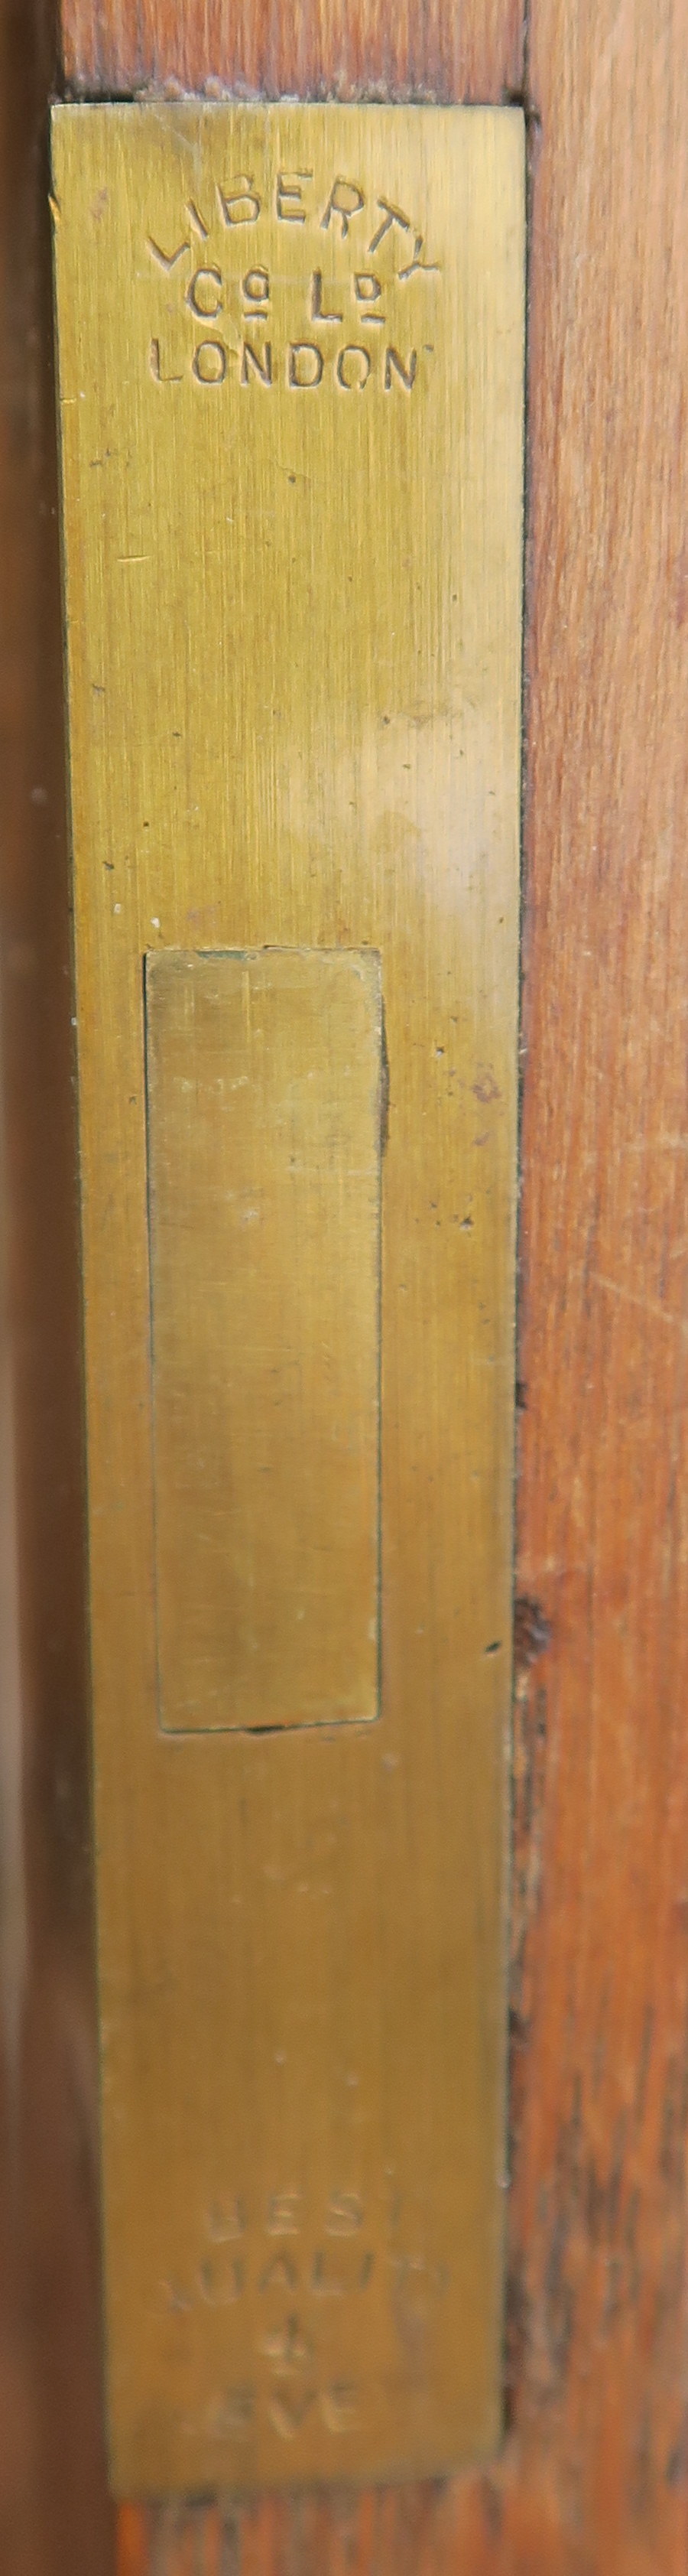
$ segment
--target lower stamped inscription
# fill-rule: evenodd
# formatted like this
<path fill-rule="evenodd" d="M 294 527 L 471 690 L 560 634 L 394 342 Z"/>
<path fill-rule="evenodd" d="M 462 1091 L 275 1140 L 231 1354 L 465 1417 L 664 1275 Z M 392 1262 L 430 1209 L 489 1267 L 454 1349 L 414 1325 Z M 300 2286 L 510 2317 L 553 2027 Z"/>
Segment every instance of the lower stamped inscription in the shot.
<path fill-rule="evenodd" d="M 247 2363 L 252 2346 L 255 2367 L 236 2384 L 227 2384 L 205 2409 L 201 2422 L 186 2421 L 187 2436 L 199 2433 L 213 2441 L 249 2444 L 263 2420 L 283 2442 L 294 2443 L 314 2410 L 332 2438 L 356 2434 L 365 2411 L 366 2318 L 376 2272 L 402 2340 L 422 2342 L 449 2289 L 449 2266 L 405 2250 L 400 2197 L 389 2189 L 380 2196 L 386 2214 L 383 2240 L 368 2226 L 365 2205 L 356 2192 L 332 2192 L 321 2211 L 310 2211 L 302 2193 L 284 2190 L 271 2194 L 261 2214 L 236 2195 L 210 2209 L 205 2221 L 203 2250 L 193 2275 L 164 2284 L 165 2304 L 175 2317 L 187 2316 L 199 2302 L 217 2310 L 242 2308 L 240 2333 Z M 322 2336 L 323 2301 L 335 2302 L 338 2338 L 359 2356 L 359 2374 L 345 2378 L 330 2371 L 332 2335 Z"/>

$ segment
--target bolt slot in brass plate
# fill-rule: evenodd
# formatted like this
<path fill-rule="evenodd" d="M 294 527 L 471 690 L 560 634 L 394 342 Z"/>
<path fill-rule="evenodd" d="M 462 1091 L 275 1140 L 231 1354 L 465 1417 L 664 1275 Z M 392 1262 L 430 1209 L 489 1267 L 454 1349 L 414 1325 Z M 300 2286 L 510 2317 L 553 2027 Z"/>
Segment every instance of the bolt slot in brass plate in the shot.
<path fill-rule="evenodd" d="M 266 951 L 234 955 L 149 954 L 146 963 L 147 1084 L 159 1695 L 159 1719 L 165 1727 L 272 1727 L 375 1717 L 379 1706 L 379 1347 L 382 1025 L 379 958 L 369 952 Z"/>
<path fill-rule="evenodd" d="M 487 2451 L 499 2439 L 503 2226 L 505 1798 L 511 1623 L 524 296 L 524 136 L 520 111 L 155 102 L 55 110 L 53 152 L 82 1187 L 108 2413 L 113 2484 L 125 2494 L 430 2474 Z"/>

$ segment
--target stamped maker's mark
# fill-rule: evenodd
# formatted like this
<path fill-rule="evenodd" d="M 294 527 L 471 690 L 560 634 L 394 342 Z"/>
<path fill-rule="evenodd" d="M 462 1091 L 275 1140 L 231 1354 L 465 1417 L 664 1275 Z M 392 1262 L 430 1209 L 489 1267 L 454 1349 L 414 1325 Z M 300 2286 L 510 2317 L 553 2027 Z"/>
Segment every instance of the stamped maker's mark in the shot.
<path fill-rule="evenodd" d="M 178 315 L 193 325 L 193 343 L 170 348 L 167 324 L 153 334 L 149 344 L 149 368 L 154 382 L 161 386 L 182 382 L 188 374 L 201 389 L 221 388 L 229 379 L 243 388 L 268 391 L 280 385 L 290 394 L 313 392 L 329 383 L 337 393 L 357 395 L 377 385 L 384 395 L 410 396 L 434 352 L 433 340 L 413 341 L 404 316 L 406 293 L 412 279 L 438 280 L 441 264 L 428 254 L 424 233 L 410 212 L 383 191 L 368 197 L 358 181 L 341 173 L 318 192 L 312 170 L 278 171 L 266 192 L 246 172 L 223 184 L 217 182 L 204 208 L 190 198 L 184 204 L 180 239 L 167 240 L 151 227 L 145 240 L 150 259 L 178 293 Z M 245 266 L 246 236 L 269 223 L 290 229 L 291 242 L 301 248 L 296 278 L 259 243 Z M 338 255 L 337 274 L 326 279 L 316 238 L 320 233 L 335 245 Z M 300 326 L 284 313 L 288 294 L 293 309 L 295 292 L 303 312 Z M 237 271 L 230 255 L 232 242 L 239 247 L 240 266 Z M 308 234 L 316 235 L 306 256 Z"/>

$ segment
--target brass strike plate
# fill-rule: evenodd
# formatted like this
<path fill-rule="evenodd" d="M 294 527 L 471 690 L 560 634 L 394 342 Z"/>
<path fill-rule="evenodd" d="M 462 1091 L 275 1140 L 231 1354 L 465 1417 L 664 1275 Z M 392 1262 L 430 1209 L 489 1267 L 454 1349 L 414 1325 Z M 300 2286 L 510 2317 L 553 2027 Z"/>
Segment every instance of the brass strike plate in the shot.
<path fill-rule="evenodd" d="M 499 2439 L 504 2120 L 505 1757 L 510 1701 L 524 284 L 524 136 L 517 110 L 158 103 L 56 109 L 53 138 L 82 1183 L 108 2396 L 113 2485 L 127 2493 L 433 2473 L 488 2450 Z"/>

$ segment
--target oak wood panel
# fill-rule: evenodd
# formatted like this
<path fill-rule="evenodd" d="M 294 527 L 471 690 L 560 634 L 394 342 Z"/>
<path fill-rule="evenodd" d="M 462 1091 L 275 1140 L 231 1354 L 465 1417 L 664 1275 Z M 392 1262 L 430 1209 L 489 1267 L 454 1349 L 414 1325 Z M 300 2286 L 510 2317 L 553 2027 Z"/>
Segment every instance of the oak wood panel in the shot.
<path fill-rule="evenodd" d="M 382 0 L 300 0 L 296 8 L 272 6 L 267 0 L 132 0 L 62 0 L 62 38 L 65 81 L 74 92 L 104 96 L 154 90 L 281 94 L 401 97 L 493 100 L 522 84 L 522 16 L 520 0 L 430 0 L 404 0 L 398 8 Z"/>
<path fill-rule="evenodd" d="M 61 646 L 45 104 L 54 74 L 54 12 L 40 1 L 0 0 L 0 939 L 4 1153 L 0 1217 L 12 1367 L 11 1423 L 4 1366 L 0 1466 L 4 1546 L 0 1594 L 0 2564 L 15 2576 L 102 2576 L 112 2560 L 112 2517 L 105 2490 L 97 2297 L 97 2116 L 89 1867 L 81 1496 L 80 1351 Z M 20 1635 L 16 1633 L 9 1550 L 17 1540 Z M 10 1476 L 15 1476 L 15 1530 L 8 1511 Z M 13 1661 L 20 1646 L 20 1694 L 15 1698 Z"/>
<path fill-rule="evenodd" d="M 535 105 L 531 295 L 528 796 L 526 822 L 521 1368 L 525 1398 L 519 1499 L 521 1679 L 516 1701 L 515 1796 L 511 2436 L 498 2471 L 447 2489 L 264 2505 L 251 2514 L 121 2512 L 119 2576 L 178 2576 L 178 2571 L 389 2571 L 392 2576 L 558 2576 L 559 2569 L 643 2576 L 684 2567 L 687 2546 L 684 2285 L 688 1879 L 686 1873 L 684 1429 L 685 885 L 677 828 L 685 782 L 684 658 L 688 572 L 680 525 L 686 323 L 678 297 L 686 226 L 686 69 L 679 0 L 661 0 L 651 20 L 636 0 L 533 1 L 530 76 Z"/>
<path fill-rule="evenodd" d="M 651 29 L 636 0 L 571 15 L 564 0 L 535 0 L 530 74 L 544 129 L 534 194 L 531 319 L 530 674 L 526 859 L 521 1367 L 526 1389 L 519 1499 L 519 1583 L 541 1603 L 553 1640 L 541 1669 L 548 1740 L 540 1909 L 521 2039 L 524 2090 L 512 2222 L 523 2344 L 519 2419 L 527 2455 L 553 2461 L 568 2555 L 621 2570 L 686 2564 L 685 2195 L 688 1772 L 683 1715 L 688 1675 L 686 1527 L 686 873 L 682 844 L 686 794 L 685 382 L 688 339 L 680 279 L 688 247 L 687 73 L 681 0 L 662 0 Z"/>

